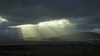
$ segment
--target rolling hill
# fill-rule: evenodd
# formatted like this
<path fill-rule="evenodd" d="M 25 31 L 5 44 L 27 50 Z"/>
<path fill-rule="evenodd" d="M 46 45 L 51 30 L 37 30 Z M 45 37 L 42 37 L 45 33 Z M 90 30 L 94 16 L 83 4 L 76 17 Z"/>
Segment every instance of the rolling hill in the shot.
<path fill-rule="evenodd" d="M 25 40 L 15 39 L 7 39 L 9 36 L 0 35 L 0 44 L 3 45 L 7 45 L 5 44 L 10 45 L 49 45 L 47 44 L 51 45 L 55 45 L 60 44 L 60 45 L 67 44 L 80 44 L 78 45 L 83 44 L 91 44 L 89 43 L 95 44 L 99 44 L 100 42 L 100 34 L 99 33 L 89 32 L 80 32 L 82 33 L 77 33 L 68 35 L 60 36 L 48 38 L 44 38 L 38 41 L 35 41 L 33 37 L 33 39 L 31 38 L 26 41 Z M 6 39 L 6 40 L 3 39 L 7 38 Z M 4 40 L 3 42 L 1 41 Z M 2 36 L 4 37 L 1 37 Z M 7 43 L 7 41 L 8 41 L 8 42 Z"/>

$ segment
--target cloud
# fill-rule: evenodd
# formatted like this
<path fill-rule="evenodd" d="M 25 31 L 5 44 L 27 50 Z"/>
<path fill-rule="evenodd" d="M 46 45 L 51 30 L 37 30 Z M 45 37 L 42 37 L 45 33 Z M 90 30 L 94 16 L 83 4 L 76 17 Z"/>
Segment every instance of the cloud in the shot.
<path fill-rule="evenodd" d="M 4 18 L 0 17 L 0 30 L 8 28 L 8 26 L 15 26 L 23 23 L 13 22 L 8 20 Z"/>
<path fill-rule="evenodd" d="M 99 10 L 100 8 L 97 7 L 97 3 L 99 5 L 98 1 L 99 3 L 100 1 L 96 0 L 97 1 L 91 1 L 91 2 L 88 0 L 41 0 L 43 1 L 39 0 L 8 0 L 10 1 L 6 0 L 0 0 L 0 6 L 1 4 L 0 9 L 0 14 L 3 18 L 4 17 L 9 20 L 22 22 L 25 21 L 29 21 L 33 20 L 34 22 L 35 23 L 40 22 L 42 19 L 42 21 L 46 20 L 57 19 L 69 17 L 81 17 L 88 16 L 97 15 L 99 14 Z M 94 7 L 91 7 L 92 6 Z"/>
<path fill-rule="evenodd" d="M 31 24 L 36 24 L 43 21 L 55 20 L 64 18 L 71 21 L 71 23 L 72 23 L 76 24 L 75 28 L 76 26 L 78 30 L 88 30 L 96 28 L 100 28 L 99 25 L 100 27 L 100 6 L 99 8 L 100 4 L 100 1 L 98 0 L 0 0 L 0 16 L 1 16 L 9 21 L 9 24 L 8 22 L 4 23 L 1 24 L 3 25 L 5 24 L 6 25 L 10 24 L 8 25 L 28 24 L 33 23 Z"/>
<path fill-rule="evenodd" d="M 100 33 L 100 28 L 94 28 L 96 29 L 92 30 L 94 32 Z"/>

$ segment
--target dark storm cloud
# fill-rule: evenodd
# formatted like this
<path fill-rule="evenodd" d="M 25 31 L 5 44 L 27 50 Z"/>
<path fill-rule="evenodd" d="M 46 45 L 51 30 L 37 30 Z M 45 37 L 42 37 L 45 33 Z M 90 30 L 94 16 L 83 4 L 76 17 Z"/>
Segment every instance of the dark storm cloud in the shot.
<path fill-rule="evenodd" d="M 91 30 L 96 28 L 100 28 L 100 17 L 99 16 L 92 16 L 90 17 L 88 16 L 89 17 L 77 18 L 75 19 L 75 18 L 70 19 L 72 23 L 75 23 L 77 28 L 81 30 Z M 76 20 L 77 19 L 77 20 Z"/>
<path fill-rule="evenodd" d="M 99 11 L 100 13 L 99 8 L 100 10 L 99 5 L 100 5 L 99 3 L 100 1 L 98 0 L 90 1 L 92 0 L 0 0 L 0 15 L 10 20 L 15 21 L 22 21 L 33 20 L 35 22 L 41 21 L 42 19 L 42 21 L 46 20 L 50 20 L 48 19 L 44 19 L 46 18 L 55 19 L 59 18 L 74 17 L 81 17 L 86 16 L 99 15 Z"/>
<path fill-rule="evenodd" d="M 7 0 L 2 0 L 0 4 L 1 4 L 0 8 L 1 10 L 0 11 L 2 16 L 10 20 L 17 21 L 24 21 L 31 20 L 31 19 L 37 22 L 38 21 L 45 20 L 49 20 L 47 19 L 43 19 L 46 18 L 53 18 L 51 19 L 56 18 L 60 18 L 69 16 L 71 12 L 72 12 L 76 9 L 78 8 L 76 7 L 80 6 L 76 3 L 73 3 L 77 1 L 72 0 L 67 0 L 69 1 L 65 0 L 9 0 L 11 1 Z"/>
<path fill-rule="evenodd" d="M 9 22 L 4 22 L 0 23 L 0 30 L 6 29 L 10 26 L 15 26 L 23 23 L 14 22 L 8 21 Z"/>
<path fill-rule="evenodd" d="M 42 21 L 51 20 L 65 18 L 69 19 L 72 22 L 77 24 L 76 26 L 80 29 L 88 29 L 92 28 L 91 29 L 99 26 L 100 22 L 99 24 L 100 18 L 99 20 L 100 16 L 100 0 L 0 0 L 0 15 L 8 20 L 18 22 L 23 22 L 23 25 L 25 21 L 26 24 L 30 22 L 33 23 L 37 23 Z M 79 19 L 81 18 L 85 19 L 83 20 Z"/>

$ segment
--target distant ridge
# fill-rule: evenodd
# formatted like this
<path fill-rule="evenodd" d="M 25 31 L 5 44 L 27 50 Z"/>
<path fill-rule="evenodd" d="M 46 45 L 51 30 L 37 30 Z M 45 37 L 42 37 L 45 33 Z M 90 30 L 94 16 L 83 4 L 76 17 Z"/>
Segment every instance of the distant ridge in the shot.
<path fill-rule="evenodd" d="M 100 38 L 100 34 L 99 33 L 91 32 L 80 32 L 82 33 L 77 33 L 69 35 L 66 36 L 71 37 L 75 37 L 88 38 Z"/>
<path fill-rule="evenodd" d="M 67 35 L 61 36 L 50 38 L 44 40 L 46 40 L 59 41 L 59 40 L 70 41 L 80 41 L 91 40 L 95 40 L 96 38 L 96 40 L 100 39 L 100 34 L 99 33 L 89 32 L 80 32 L 82 33 L 78 33 Z"/>
<path fill-rule="evenodd" d="M 2 42 L 0 42 L 0 45 L 63 45 L 64 44 L 64 45 L 70 45 L 71 44 L 71 45 L 77 44 L 77 45 L 85 45 L 86 44 L 86 45 L 89 45 L 89 44 L 99 44 L 100 45 L 100 34 L 99 33 L 94 33 L 94 32 L 81 32 L 81 33 L 75 33 L 76 34 L 64 35 L 65 36 L 51 37 L 51 38 L 44 38 L 44 39 L 41 39 L 41 41 L 36 41 L 34 40 L 34 37 L 32 41 L 32 38 L 30 38 L 30 40 L 26 41 L 25 40 L 21 40 L 21 39 L 12 39 L 12 40 L 8 39 L 8 42 L 6 40 Z M 0 41 L 2 41 L 2 39 L 7 38 L 7 36 L 4 36 L 4 38 L 2 38 L 0 37 Z M 0 36 L 2 36 L 0 35 Z"/>

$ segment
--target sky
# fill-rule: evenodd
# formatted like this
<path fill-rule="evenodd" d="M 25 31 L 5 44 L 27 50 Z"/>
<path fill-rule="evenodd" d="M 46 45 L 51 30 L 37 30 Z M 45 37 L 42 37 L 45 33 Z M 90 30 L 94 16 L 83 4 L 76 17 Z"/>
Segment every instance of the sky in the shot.
<path fill-rule="evenodd" d="M 72 33 L 75 32 L 91 31 L 100 33 L 100 6 L 99 8 L 100 4 L 100 0 L 0 0 L 0 29 L 5 29 L 9 27 L 10 26 L 15 26 L 29 24 L 37 24 L 37 25 L 41 22 L 51 21 L 60 20 L 62 21 L 63 19 L 65 20 L 69 20 L 70 24 L 70 25 L 68 24 L 65 25 L 64 23 L 64 29 L 68 30 L 73 30 Z M 70 26 L 72 24 L 74 26 Z M 69 29 L 67 28 L 69 27 Z"/>

